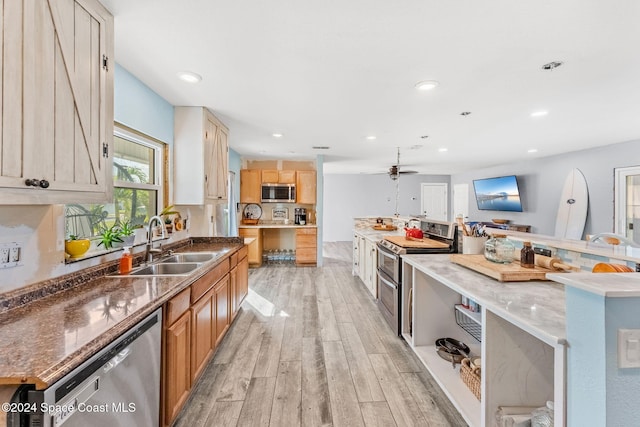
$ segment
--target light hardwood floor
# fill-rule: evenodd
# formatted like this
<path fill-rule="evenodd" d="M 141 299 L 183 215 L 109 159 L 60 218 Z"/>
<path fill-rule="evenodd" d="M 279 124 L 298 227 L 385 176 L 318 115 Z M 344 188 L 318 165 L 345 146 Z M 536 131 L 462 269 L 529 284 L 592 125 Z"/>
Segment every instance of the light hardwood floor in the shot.
<path fill-rule="evenodd" d="M 324 244 L 324 267 L 269 266 L 250 270 L 249 283 L 250 293 L 242 305 L 242 309 L 195 388 L 189 401 L 176 421 L 175 426 L 275 426 L 279 427 L 300 426 L 467 426 L 403 340 L 395 336 L 378 311 L 374 300 L 360 280 L 351 275 L 352 248 L 350 241 Z"/>

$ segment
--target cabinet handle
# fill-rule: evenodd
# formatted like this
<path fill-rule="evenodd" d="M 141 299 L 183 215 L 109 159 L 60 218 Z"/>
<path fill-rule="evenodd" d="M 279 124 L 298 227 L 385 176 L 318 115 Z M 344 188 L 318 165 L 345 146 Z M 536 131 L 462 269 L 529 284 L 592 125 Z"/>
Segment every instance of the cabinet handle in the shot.
<path fill-rule="evenodd" d="M 45 189 L 49 187 L 50 184 L 49 181 L 42 179 L 44 180 L 32 179 L 26 179 L 25 181 L 25 185 L 27 186 L 40 187 Z"/>

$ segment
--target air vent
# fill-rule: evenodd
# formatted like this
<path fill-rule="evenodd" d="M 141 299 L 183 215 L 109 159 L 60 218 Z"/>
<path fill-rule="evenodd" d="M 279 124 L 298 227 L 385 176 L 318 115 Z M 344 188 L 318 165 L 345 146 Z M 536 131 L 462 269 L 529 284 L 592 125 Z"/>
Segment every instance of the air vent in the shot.
<path fill-rule="evenodd" d="M 318 150 L 328 150 L 331 148 L 328 146 L 314 146 L 311 148 Z"/>

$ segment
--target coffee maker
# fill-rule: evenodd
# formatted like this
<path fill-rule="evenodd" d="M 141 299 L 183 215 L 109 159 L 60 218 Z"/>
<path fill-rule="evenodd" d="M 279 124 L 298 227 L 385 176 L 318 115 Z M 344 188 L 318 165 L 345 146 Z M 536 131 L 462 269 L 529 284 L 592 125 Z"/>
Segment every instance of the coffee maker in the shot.
<path fill-rule="evenodd" d="M 306 208 L 294 208 L 295 219 L 294 222 L 297 225 L 305 225 L 307 221 L 307 212 Z"/>

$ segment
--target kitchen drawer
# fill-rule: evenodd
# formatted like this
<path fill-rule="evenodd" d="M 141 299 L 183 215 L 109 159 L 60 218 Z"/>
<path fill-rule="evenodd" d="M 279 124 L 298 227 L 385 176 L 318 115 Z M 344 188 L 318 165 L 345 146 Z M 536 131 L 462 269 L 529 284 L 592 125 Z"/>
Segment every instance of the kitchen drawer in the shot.
<path fill-rule="evenodd" d="M 311 235 L 316 236 L 317 234 L 317 229 L 314 227 L 310 227 L 308 228 L 296 228 L 296 236 L 307 235 Z"/>
<path fill-rule="evenodd" d="M 216 283 L 229 272 L 229 259 L 227 258 L 191 285 L 191 303 L 195 302 L 211 288 Z"/>
<path fill-rule="evenodd" d="M 177 321 L 183 313 L 184 313 L 189 309 L 190 305 L 190 300 L 191 288 L 187 288 L 167 302 L 166 307 L 166 313 L 164 314 L 166 325 L 171 325 Z"/>
<path fill-rule="evenodd" d="M 234 268 L 237 264 L 239 258 L 238 255 L 238 251 L 235 251 L 230 257 L 230 269 Z"/>
<path fill-rule="evenodd" d="M 312 248 L 296 248 L 296 264 L 316 264 L 316 247 Z"/>
<path fill-rule="evenodd" d="M 296 249 L 299 248 L 316 248 L 317 244 L 316 236 L 314 235 L 300 235 L 296 236 Z"/>
<path fill-rule="evenodd" d="M 237 251 L 238 256 L 237 258 L 239 263 L 244 257 L 246 257 L 248 254 L 248 246 L 246 245 L 245 244 L 242 248 Z"/>

